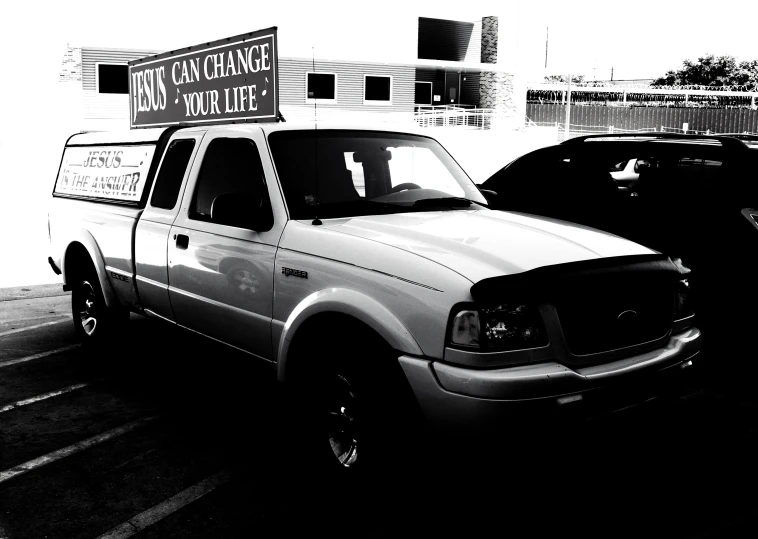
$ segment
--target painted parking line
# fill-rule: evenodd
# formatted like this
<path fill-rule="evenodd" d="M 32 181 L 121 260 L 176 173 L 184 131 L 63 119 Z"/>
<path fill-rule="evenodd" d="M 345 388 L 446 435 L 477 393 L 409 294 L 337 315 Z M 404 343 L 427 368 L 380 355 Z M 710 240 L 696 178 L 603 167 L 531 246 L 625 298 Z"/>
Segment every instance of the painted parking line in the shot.
<path fill-rule="evenodd" d="M 68 351 L 80 347 L 80 344 L 75 344 L 44 352 L 43 352 L 24 357 L 3 362 L 0 361 L 0 368 L 18 364 L 43 358 L 52 355 Z"/>
<path fill-rule="evenodd" d="M 222 470 L 143 512 L 131 518 L 101 535 L 96 539 L 125 539 L 136 534 L 210 492 L 229 481 L 229 474 L 227 470 Z"/>
<path fill-rule="evenodd" d="M 51 316 L 50 314 L 42 314 L 34 316 L 21 318 L 17 318 L 4 320 L 0 320 L 0 324 L 7 325 L 22 322 L 34 320 L 51 319 L 58 319 L 72 316 L 69 314 L 55 314 Z"/>
<path fill-rule="evenodd" d="M 65 319 L 64 319 L 43 323 L 25 327 L 21 328 L 14 329 L 2 332 L 0 332 L 0 337 L 3 337 L 9 335 L 31 330 L 56 324 L 58 324 L 71 321 L 67 315 Z"/>
<path fill-rule="evenodd" d="M 44 400 L 71 392 L 88 386 L 90 384 L 84 383 L 80 384 L 72 385 L 65 388 L 22 400 L 16 402 L 2 407 L 0 407 L 0 414 L 17 408 Z"/>
<path fill-rule="evenodd" d="M 132 431 L 147 424 L 155 419 L 155 417 L 146 417 L 121 426 L 63 448 L 26 462 L 4 471 L 0 472 L 0 484 L 20 475 L 79 452 L 88 448 L 117 437 Z"/>

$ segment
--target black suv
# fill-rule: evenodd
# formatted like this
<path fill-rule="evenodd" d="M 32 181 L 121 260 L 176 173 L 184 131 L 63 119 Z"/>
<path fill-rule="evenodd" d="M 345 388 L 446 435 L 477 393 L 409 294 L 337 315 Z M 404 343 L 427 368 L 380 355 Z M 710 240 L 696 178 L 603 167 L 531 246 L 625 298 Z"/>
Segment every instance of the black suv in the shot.
<path fill-rule="evenodd" d="M 570 221 L 600 229 L 628 238 L 666 254 L 692 270 L 691 287 L 700 326 L 703 330 L 705 348 L 745 354 L 758 321 L 753 305 L 758 304 L 758 279 L 753 275 L 758 262 L 758 182 L 758 137 L 742 135 L 717 136 L 652 133 L 583 136 L 531 152 L 509 163 L 479 187 L 499 194 L 490 204 L 497 209 L 530 213 Z"/>

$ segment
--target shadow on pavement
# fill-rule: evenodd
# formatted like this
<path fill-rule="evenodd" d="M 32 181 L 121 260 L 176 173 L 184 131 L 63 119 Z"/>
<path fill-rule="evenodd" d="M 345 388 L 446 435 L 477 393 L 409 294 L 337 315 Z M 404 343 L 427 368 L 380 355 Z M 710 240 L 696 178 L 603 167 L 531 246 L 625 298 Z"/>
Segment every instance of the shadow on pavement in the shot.
<path fill-rule="evenodd" d="M 358 536 L 389 535 L 403 530 L 446 535 L 482 533 L 487 529 L 537 536 L 551 533 L 614 536 L 691 536 L 754 512 L 742 487 L 757 484 L 756 438 L 749 435 L 754 412 L 737 413 L 731 403 L 714 404 L 713 400 L 675 398 L 592 422 L 556 428 L 538 425 L 523 431 L 505 426 L 494 440 L 467 439 L 402 448 L 410 464 L 405 472 L 351 481 L 336 481 L 311 465 L 310 455 L 304 455 L 273 368 L 245 354 L 167 324 L 133 317 L 123 342 L 115 343 L 113 355 L 95 357 L 94 369 L 104 373 L 114 390 L 153 404 L 187 443 L 218 453 L 233 472 L 233 483 L 207 501 L 228 517 L 230 534 L 252 518 L 260 530 L 278 533 L 333 531 L 336 526 Z"/>

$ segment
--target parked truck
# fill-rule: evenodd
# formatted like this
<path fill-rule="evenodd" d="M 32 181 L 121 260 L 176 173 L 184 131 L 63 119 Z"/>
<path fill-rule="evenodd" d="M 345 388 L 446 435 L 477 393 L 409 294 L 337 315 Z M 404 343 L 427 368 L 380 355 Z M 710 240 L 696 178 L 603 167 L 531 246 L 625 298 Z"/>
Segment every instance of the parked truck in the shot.
<path fill-rule="evenodd" d="M 208 336 L 269 365 L 281 383 L 310 393 L 309 413 L 323 418 L 313 435 L 337 469 L 369 466 L 393 452 L 392 428 L 417 418 L 430 427 L 452 433 L 461 429 L 506 430 L 510 423 L 532 412 L 552 414 L 569 407 L 587 415 L 625 407 L 649 398 L 690 366 L 702 341 L 687 300 L 687 273 L 664 256 L 618 236 L 557 220 L 490 210 L 484 195 L 436 140 L 415 131 L 276 123 L 175 127 L 72 135 L 65 146 L 49 212 L 52 267 L 71 291 L 74 328 L 86 346 L 113 347 L 115 329 L 123 333 L 131 311 Z"/>

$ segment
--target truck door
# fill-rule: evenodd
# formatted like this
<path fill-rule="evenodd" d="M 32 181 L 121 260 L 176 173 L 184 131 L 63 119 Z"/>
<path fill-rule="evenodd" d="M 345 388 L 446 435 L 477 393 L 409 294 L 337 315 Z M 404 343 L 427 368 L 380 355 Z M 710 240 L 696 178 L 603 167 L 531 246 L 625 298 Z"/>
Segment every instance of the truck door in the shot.
<path fill-rule="evenodd" d="M 188 176 L 190 167 L 198 149 L 203 133 L 182 131 L 174 136 L 167 146 L 161 161 L 149 201 L 137 224 L 135 235 L 134 255 L 136 268 L 137 288 L 141 304 L 148 314 L 155 315 L 174 322 L 174 316 L 169 299 L 168 284 L 167 250 L 170 228 L 179 210 L 179 201 Z"/>
<path fill-rule="evenodd" d="M 286 219 L 282 217 L 284 209 L 276 182 L 266 182 L 267 168 L 269 177 L 274 177 L 262 132 L 230 128 L 211 130 L 203 140 L 186 189 L 179 214 L 172 228 L 168 250 L 169 266 L 169 295 L 177 323 L 266 359 L 272 359 L 271 326 L 273 298 L 273 275 L 276 250 Z"/>

